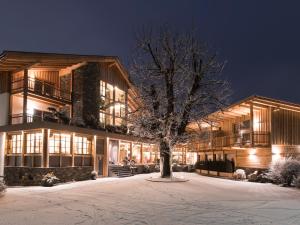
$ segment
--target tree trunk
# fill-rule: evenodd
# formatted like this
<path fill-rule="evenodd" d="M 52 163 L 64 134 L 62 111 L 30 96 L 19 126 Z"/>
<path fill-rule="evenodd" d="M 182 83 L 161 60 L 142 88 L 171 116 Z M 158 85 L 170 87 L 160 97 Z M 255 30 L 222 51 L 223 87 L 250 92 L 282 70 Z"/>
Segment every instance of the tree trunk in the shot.
<path fill-rule="evenodd" d="M 164 140 L 160 142 L 160 169 L 161 177 L 163 178 L 167 178 L 171 177 L 172 173 L 171 164 L 171 149 L 169 145 L 166 141 L 164 141 Z"/>

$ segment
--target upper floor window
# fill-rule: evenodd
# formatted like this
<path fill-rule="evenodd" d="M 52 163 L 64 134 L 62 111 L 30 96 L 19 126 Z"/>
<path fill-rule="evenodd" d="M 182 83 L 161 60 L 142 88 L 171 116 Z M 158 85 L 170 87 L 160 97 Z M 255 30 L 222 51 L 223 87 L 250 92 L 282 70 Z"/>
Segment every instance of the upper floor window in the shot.
<path fill-rule="evenodd" d="M 101 124 L 106 125 L 115 125 L 119 126 L 123 124 L 124 119 L 126 115 L 125 104 L 126 106 L 126 92 L 123 90 L 119 89 L 119 88 L 108 83 L 103 81 L 100 81 L 100 89 L 101 105 L 101 109 L 99 113 L 99 119 Z"/>

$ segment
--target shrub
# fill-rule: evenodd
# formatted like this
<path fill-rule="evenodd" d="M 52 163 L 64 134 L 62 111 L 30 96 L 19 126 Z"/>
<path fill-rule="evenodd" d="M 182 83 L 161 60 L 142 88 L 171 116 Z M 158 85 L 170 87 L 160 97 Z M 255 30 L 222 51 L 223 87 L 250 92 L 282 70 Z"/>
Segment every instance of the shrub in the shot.
<path fill-rule="evenodd" d="M 248 175 L 248 181 L 251 182 L 257 182 L 258 175 L 258 171 L 256 171 Z"/>
<path fill-rule="evenodd" d="M 143 167 L 143 173 L 150 173 L 151 172 L 150 169 L 149 165 L 145 164 Z"/>
<path fill-rule="evenodd" d="M 45 187 L 51 187 L 58 183 L 59 181 L 59 179 L 55 176 L 53 172 L 49 172 L 51 173 L 46 173 L 48 174 L 44 175 L 41 181 L 41 185 Z"/>
<path fill-rule="evenodd" d="M 3 194 L 6 190 L 6 186 L 3 180 L 0 180 L 0 197 L 2 193 Z"/>
<path fill-rule="evenodd" d="M 91 174 L 91 178 L 92 180 L 96 180 L 97 176 L 97 172 L 96 171 L 92 171 Z"/>
<path fill-rule="evenodd" d="M 270 170 L 268 174 L 269 178 L 273 181 L 273 183 L 279 184 L 283 184 L 289 186 L 293 183 L 294 180 L 296 180 L 300 173 L 300 161 L 296 159 L 288 158 L 284 159 L 278 160 L 272 164 Z"/>
<path fill-rule="evenodd" d="M 270 179 L 267 172 L 264 172 L 257 171 L 253 172 L 254 173 L 248 175 L 248 181 L 251 182 L 266 183 L 272 183 L 272 179 L 271 181 Z"/>
<path fill-rule="evenodd" d="M 282 182 L 281 171 L 283 170 L 283 166 L 285 163 L 286 159 L 280 159 L 276 161 L 271 164 L 268 175 L 270 180 L 272 180 L 272 183 L 279 184 Z"/>
<path fill-rule="evenodd" d="M 284 164 L 281 172 L 281 176 L 282 178 L 283 184 L 289 185 L 290 187 L 294 179 L 298 179 L 297 178 L 300 173 L 300 161 L 293 159 L 289 159 L 291 160 L 287 160 L 285 164 Z"/>
<path fill-rule="evenodd" d="M 293 183 L 295 187 L 300 189 L 300 176 L 298 176 L 294 181 Z"/>
<path fill-rule="evenodd" d="M 246 179 L 246 174 L 244 170 L 242 169 L 238 169 L 234 172 L 233 177 L 234 179 L 238 180 L 242 180 Z"/>

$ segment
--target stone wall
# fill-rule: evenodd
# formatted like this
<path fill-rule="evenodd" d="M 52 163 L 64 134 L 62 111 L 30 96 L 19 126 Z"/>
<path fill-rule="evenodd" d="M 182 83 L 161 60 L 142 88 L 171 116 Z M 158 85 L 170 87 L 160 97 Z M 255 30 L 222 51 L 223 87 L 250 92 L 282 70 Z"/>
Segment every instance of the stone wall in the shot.
<path fill-rule="evenodd" d="M 26 185 L 24 186 L 31 185 L 40 185 L 43 175 L 48 174 L 46 173 L 53 172 L 60 180 L 60 182 L 78 181 L 82 180 L 86 180 L 90 179 L 93 168 L 91 167 L 73 167 L 51 168 L 41 168 L 19 167 L 5 167 L 5 180 L 6 184 L 11 186 Z"/>

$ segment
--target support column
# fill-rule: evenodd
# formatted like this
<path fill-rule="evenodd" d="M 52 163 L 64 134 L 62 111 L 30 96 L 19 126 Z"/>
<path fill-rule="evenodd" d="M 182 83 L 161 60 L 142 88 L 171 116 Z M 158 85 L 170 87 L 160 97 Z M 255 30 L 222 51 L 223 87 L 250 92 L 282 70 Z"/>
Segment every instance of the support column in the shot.
<path fill-rule="evenodd" d="M 93 139 L 94 145 L 93 143 L 92 150 L 92 155 L 93 169 L 95 171 L 97 171 L 97 167 L 96 152 L 96 146 L 97 148 L 96 144 L 97 140 L 96 142 L 97 139 L 96 134 Z"/>
<path fill-rule="evenodd" d="M 141 155 L 140 158 L 140 162 L 142 165 L 143 161 L 143 145 L 141 142 L 140 155 Z"/>
<path fill-rule="evenodd" d="M 75 137 L 75 133 L 72 133 L 71 138 L 71 151 L 72 159 L 71 166 L 74 167 L 75 163 L 75 141 L 74 143 Z"/>
<path fill-rule="evenodd" d="M 21 134 L 22 142 L 22 147 L 21 151 L 22 149 L 21 153 L 22 151 L 21 156 L 21 166 L 23 167 L 25 164 L 24 165 L 25 161 L 25 157 L 26 143 L 26 134 L 25 136 L 24 131 L 22 131 L 22 136 Z"/>
<path fill-rule="evenodd" d="M 4 160 L 5 154 L 4 156 L 5 152 L 5 145 L 6 133 L 0 133 L 0 181 L 4 176 Z"/>
<path fill-rule="evenodd" d="M 130 160 L 132 160 L 132 152 L 133 144 L 134 143 L 130 142 L 130 150 L 129 148 L 130 154 Z"/>
<path fill-rule="evenodd" d="M 44 168 L 48 168 L 49 166 L 49 153 L 48 146 L 49 130 L 47 129 L 43 129 L 43 156 L 43 166 Z"/>
<path fill-rule="evenodd" d="M 106 177 L 108 176 L 108 161 L 109 155 L 108 157 L 109 151 L 109 138 L 107 137 L 105 137 L 104 142 L 104 151 L 103 166 L 103 176 Z"/>
<path fill-rule="evenodd" d="M 24 71 L 24 78 L 23 83 L 24 81 L 23 87 L 24 85 L 23 96 L 23 123 L 27 123 L 27 104 L 28 88 L 28 71 L 26 68 Z"/>
<path fill-rule="evenodd" d="M 254 147 L 254 139 L 253 124 L 254 120 L 253 119 L 254 115 L 253 114 L 253 104 L 251 101 L 250 106 L 250 146 L 253 147 Z"/>

